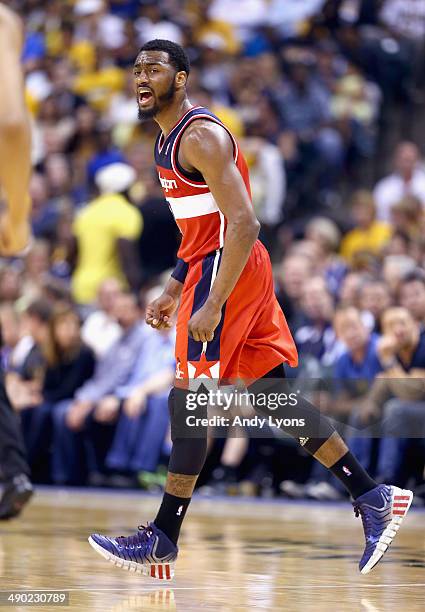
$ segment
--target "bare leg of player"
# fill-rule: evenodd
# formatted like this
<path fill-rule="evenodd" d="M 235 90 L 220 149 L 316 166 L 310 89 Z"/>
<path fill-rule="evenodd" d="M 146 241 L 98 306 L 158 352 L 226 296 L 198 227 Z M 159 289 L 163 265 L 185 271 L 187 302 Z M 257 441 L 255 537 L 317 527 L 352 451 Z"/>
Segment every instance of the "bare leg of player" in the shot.
<path fill-rule="evenodd" d="M 28 191 L 31 168 L 31 149 L 29 119 L 24 100 L 24 84 L 20 61 L 22 42 L 22 26 L 19 18 L 3 4 L 0 3 L 0 71 L 2 82 L 2 89 L 0 97 L 0 203 L 2 207 L 0 214 L 0 256 L 17 255 L 28 245 L 30 238 L 29 222 L 30 202 Z M 7 519 L 17 515 L 32 495 L 32 486 L 29 479 L 29 469 L 25 456 L 25 451 L 18 422 L 6 394 L 4 383 L 4 375 L 0 372 L 0 467 L 6 482 L 0 502 L 0 519 Z"/>

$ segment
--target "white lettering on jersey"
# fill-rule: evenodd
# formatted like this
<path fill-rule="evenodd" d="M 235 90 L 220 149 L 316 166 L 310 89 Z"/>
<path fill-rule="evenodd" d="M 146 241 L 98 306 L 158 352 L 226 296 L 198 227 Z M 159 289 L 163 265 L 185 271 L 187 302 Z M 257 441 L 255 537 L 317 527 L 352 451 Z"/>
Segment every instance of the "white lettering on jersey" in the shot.
<path fill-rule="evenodd" d="M 164 191 L 167 192 L 170 190 L 177 189 L 177 182 L 173 179 L 167 179 L 159 174 L 159 180 Z"/>

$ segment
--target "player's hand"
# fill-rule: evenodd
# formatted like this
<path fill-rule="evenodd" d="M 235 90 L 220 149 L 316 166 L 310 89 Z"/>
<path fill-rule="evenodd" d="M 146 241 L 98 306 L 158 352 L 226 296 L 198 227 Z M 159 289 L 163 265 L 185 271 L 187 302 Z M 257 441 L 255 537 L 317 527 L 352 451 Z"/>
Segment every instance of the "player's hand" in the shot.
<path fill-rule="evenodd" d="M 178 301 L 172 296 L 164 292 L 161 296 L 152 302 L 147 306 L 145 319 L 147 324 L 156 329 L 164 329 L 172 327 L 171 318 L 178 306 Z"/>
<path fill-rule="evenodd" d="M 207 302 L 190 318 L 188 325 L 188 334 L 196 341 L 206 342 L 214 340 L 214 332 L 218 325 L 221 319 L 221 308 L 218 308 Z"/>

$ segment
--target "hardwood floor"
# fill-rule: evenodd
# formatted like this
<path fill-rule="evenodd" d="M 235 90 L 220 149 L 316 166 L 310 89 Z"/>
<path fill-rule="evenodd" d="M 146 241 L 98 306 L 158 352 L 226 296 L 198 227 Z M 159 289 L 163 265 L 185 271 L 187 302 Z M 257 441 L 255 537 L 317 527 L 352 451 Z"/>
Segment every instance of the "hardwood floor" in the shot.
<path fill-rule="evenodd" d="M 39 492 L 19 520 L 0 524 L 0 560 L 1 590 L 58 589 L 69 591 L 70 601 L 69 609 L 85 611 L 164 610 L 192 611 L 286 610 L 293 611 L 378 612 L 403 609 L 410 612 L 424 609 L 425 577 L 425 512 L 410 511 L 389 553 L 373 572 L 365 576 L 360 575 L 357 566 L 364 545 L 360 519 L 355 519 L 350 504 L 328 505 L 197 498 L 193 501 L 183 529 L 175 581 L 166 585 L 117 569 L 97 555 L 86 541 L 91 531 L 113 535 L 125 535 L 134 531 L 137 525 L 153 518 L 159 498 L 139 494 L 45 489 Z M 41 606 L 40 610 L 60 610 L 52 606 Z M 28 606 L 14 609 L 28 611 Z"/>

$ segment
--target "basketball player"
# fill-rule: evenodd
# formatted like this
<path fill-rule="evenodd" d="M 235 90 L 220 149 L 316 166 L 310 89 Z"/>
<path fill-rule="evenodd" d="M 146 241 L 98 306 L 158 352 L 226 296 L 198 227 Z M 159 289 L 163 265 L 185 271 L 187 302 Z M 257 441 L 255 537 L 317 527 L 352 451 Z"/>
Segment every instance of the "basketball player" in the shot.
<path fill-rule="evenodd" d="M 118 566 L 160 579 L 168 580 L 173 576 L 180 528 L 185 516 L 197 478 L 205 461 L 207 445 L 206 437 L 186 437 L 177 431 L 176 415 L 186 392 L 182 387 L 183 380 L 209 377 L 221 380 L 235 378 L 260 382 L 264 378 L 275 379 L 284 378 L 283 364 L 297 365 L 296 348 L 274 294 L 271 264 L 266 250 L 258 239 L 259 225 L 252 206 L 247 165 L 232 134 L 208 109 L 191 105 L 186 93 L 186 84 L 190 68 L 187 56 L 180 46 L 165 40 L 153 40 L 143 46 L 135 62 L 134 73 L 140 119 L 154 118 L 161 129 L 155 145 L 155 155 L 159 178 L 166 198 L 182 234 L 178 263 L 162 295 L 147 308 L 146 322 L 157 330 L 167 326 L 179 303 L 176 346 L 176 382 L 169 399 L 173 445 L 164 495 L 156 519 L 133 536 L 112 538 L 94 534 L 88 540 L 96 551 Z M 412 493 L 393 486 L 377 485 L 362 468 L 330 423 L 307 401 L 301 399 L 289 415 L 283 408 L 279 416 L 298 416 L 320 431 L 319 438 L 305 438 L 301 427 L 287 432 L 293 436 L 340 480 L 352 497 L 356 515 L 361 514 L 366 540 L 366 547 L 359 566 L 362 573 L 368 573 L 381 558 L 391 542 L 412 500 Z"/>
<path fill-rule="evenodd" d="M 2 89 L 0 97 L 0 203 L 2 207 L 0 214 L 0 256 L 9 255 L 17 255 L 27 247 L 30 239 L 29 221 L 30 203 L 28 191 L 31 168 L 30 153 L 30 127 L 24 100 L 24 87 L 20 59 L 22 44 L 22 26 L 17 16 L 4 5 L 0 3 L 0 72 L 2 83 Z M 32 495 L 32 486 L 29 479 L 29 469 L 25 456 L 24 445 L 18 421 L 6 394 L 3 375 L 0 371 L 0 472 L 5 485 L 0 503 L 0 519 L 7 519 L 17 515 Z"/>

